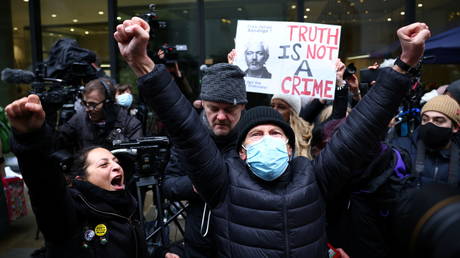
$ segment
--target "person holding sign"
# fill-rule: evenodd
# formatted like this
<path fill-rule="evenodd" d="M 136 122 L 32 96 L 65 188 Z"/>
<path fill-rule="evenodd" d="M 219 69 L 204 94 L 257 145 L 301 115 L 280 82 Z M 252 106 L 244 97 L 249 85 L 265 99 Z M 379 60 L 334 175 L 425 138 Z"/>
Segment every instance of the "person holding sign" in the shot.
<path fill-rule="evenodd" d="M 351 178 L 358 176 L 351 172 L 367 166 L 382 151 L 379 139 L 385 133 L 387 124 L 396 113 L 405 93 L 409 89 L 411 76 L 398 66 L 382 73 L 374 90 L 368 93 L 333 137 L 314 162 L 302 157 L 292 157 L 295 150 L 295 136 L 291 128 L 276 110 L 269 107 L 258 107 L 251 109 L 241 118 L 236 157 L 224 158 L 199 119 L 198 115 L 180 92 L 164 66 L 155 64 L 148 56 L 146 49 L 149 37 L 149 25 L 141 19 L 136 17 L 118 26 L 114 35 L 122 55 L 138 77 L 139 92 L 152 107 L 166 125 L 174 143 L 187 159 L 187 164 L 192 168 L 189 175 L 197 191 L 212 209 L 212 220 L 219 257 L 328 257 L 325 230 L 325 200 L 339 195 Z M 402 47 L 401 61 L 411 67 L 415 66 L 423 53 L 425 40 L 431 35 L 425 23 L 415 23 L 399 29 L 398 34 Z"/>

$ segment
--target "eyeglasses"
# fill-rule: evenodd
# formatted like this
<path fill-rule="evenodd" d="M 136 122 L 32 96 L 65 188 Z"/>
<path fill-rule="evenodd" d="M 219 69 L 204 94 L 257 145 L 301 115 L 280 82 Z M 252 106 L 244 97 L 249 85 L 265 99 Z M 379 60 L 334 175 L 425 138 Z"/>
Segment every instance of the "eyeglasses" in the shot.
<path fill-rule="evenodd" d="M 103 101 L 97 103 L 91 102 L 86 102 L 85 100 L 81 100 L 82 105 L 86 107 L 88 110 L 92 110 L 96 109 L 96 107 L 104 102 L 105 102 L 105 100 L 101 100 Z"/>

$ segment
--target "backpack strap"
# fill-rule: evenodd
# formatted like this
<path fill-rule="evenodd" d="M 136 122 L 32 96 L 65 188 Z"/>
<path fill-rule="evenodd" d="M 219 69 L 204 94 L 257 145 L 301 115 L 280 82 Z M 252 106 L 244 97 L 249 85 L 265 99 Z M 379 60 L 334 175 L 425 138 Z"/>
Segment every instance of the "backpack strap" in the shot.
<path fill-rule="evenodd" d="M 420 186 L 421 184 L 421 175 L 424 171 L 425 165 L 425 146 L 423 142 L 424 141 L 419 140 L 417 143 L 417 149 L 416 156 L 415 167 L 413 171 L 413 175 L 417 178 L 417 186 Z"/>
<path fill-rule="evenodd" d="M 459 158 L 460 150 L 460 149 L 457 143 L 453 142 L 452 143 L 451 152 L 449 166 L 448 183 L 454 185 L 454 186 L 458 185 L 459 161 L 460 157 Z"/>

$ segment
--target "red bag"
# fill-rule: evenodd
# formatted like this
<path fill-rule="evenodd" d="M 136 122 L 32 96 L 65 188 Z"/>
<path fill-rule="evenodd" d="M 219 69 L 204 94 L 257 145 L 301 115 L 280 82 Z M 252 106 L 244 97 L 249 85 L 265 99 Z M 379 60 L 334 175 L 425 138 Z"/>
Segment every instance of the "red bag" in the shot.
<path fill-rule="evenodd" d="M 3 187 L 6 199 L 8 211 L 8 216 L 10 222 L 27 215 L 27 209 L 24 192 L 24 183 L 22 178 L 16 177 L 11 177 L 9 178 L 2 178 Z"/>

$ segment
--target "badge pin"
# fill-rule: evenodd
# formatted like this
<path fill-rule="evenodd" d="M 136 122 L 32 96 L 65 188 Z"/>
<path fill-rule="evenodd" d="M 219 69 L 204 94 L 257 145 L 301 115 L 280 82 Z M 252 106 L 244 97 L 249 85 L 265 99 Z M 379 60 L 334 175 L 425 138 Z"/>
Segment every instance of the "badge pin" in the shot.
<path fill-rule="evenodd" d="M 109 241 L 105 238 L 102 238 L 100 241 L 100 242 L 102 245 L 106 245 L 108 242 Z"/>
<path fill-rule="evenodd" d="M 96 235 L 99 236 L 103 236 L 107 233 L 107 229 L 106 225 L 102 224 L 98 224 L 95 228 L 95 230 L 94 230 Z"/>
<path fill-rule="evenodd" d="M 94 238 L 95 234 L 95 232 L 93 230 L 89 229 L 90 230 L 86 230 L 84 234 L 84 238 L 86 241 L 90 241 Z"/>

